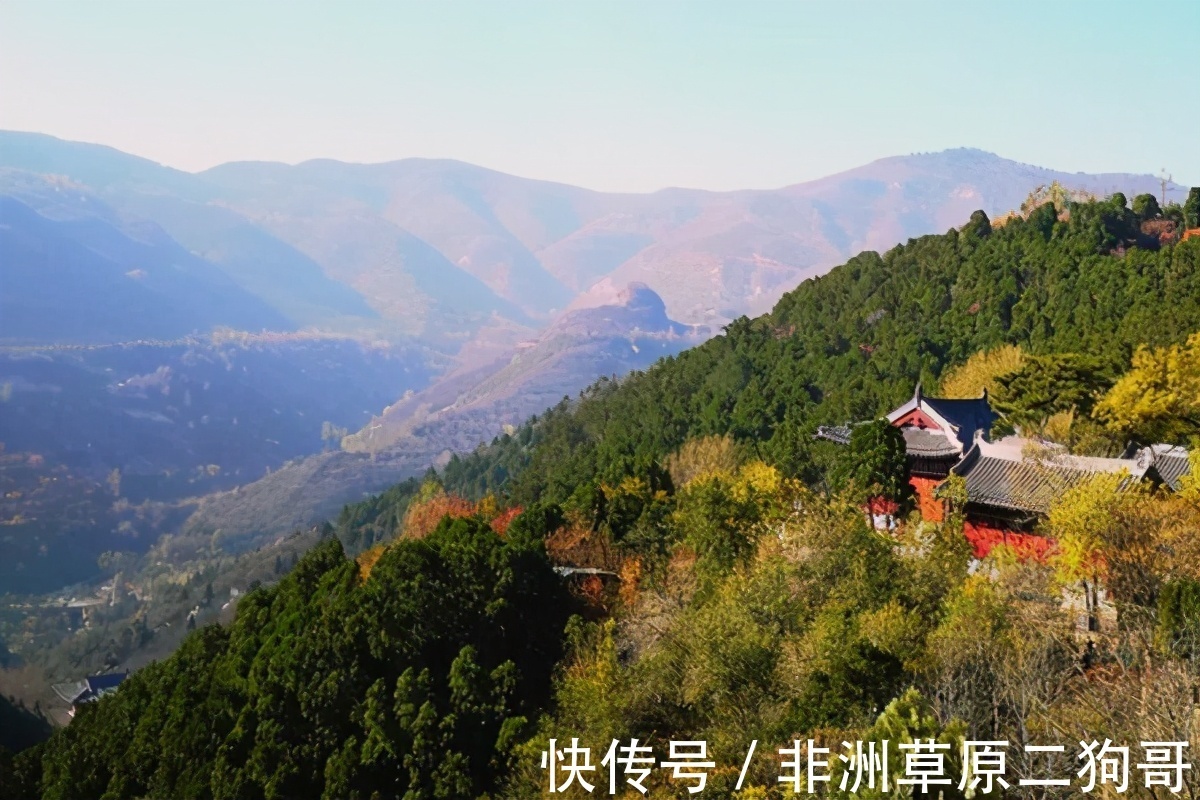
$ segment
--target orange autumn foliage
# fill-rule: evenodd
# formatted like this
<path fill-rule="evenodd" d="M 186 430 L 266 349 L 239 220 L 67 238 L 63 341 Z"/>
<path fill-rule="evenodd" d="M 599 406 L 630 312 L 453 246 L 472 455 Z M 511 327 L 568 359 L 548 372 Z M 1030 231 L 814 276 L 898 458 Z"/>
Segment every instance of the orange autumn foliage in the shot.
<path fill-rule="evenodd" d="M 442 519 L 448 516 L 455 519 L 473 516 L 476 510 L 474 504 L 464 498 L 442 492 L 425 501 L 415 501 L 410 505 L 404 518 L 403 531 L 405 536 L 416 539 L 423 538 L 435 529 Z"/>
<path fill-rule="evenodd" d="M 379 560 L 386 548 L 385 544 L 377 544 L 360 554 L 356 559 L 359 569 L 360 581 L 365 582 L 369 579 L 372 569 Z"/>
<path fill-rule="evenodd" d="M 604 584 L 602 579 L 596 575 L 588 575 L 579 583 L 579 590 L 583 597 L 590 605 L 597 606 L 601 606 L 604 596 Z"/>
<path fill-rule="evenodd" d="M 577 525 L 563 527 L 549 535 L 546 540 L 547 553 L 554 564 L 581 567 L 593 567 L 612 570 L 616 568 L 609 541 L 605 535 L 586 527 Z"/>
<path fill-rule="evenodd" d="M 502 537 L 506 535 L 508 528 L 511 523 L 524 509 L 519 506 L 518 505 L 501 512 L 491 520 L 490 525 L 495 532 Z"/>
<path fill-rule="evenodd" d="M 626 557 L 622 562 L 618 572 L 620 584 L 619 597 L 623 606 L 627 609 L 631 609 L 635 607 L 639 598 L 639 585 L 642 573 L 642 562 L 640 557 Z"/>

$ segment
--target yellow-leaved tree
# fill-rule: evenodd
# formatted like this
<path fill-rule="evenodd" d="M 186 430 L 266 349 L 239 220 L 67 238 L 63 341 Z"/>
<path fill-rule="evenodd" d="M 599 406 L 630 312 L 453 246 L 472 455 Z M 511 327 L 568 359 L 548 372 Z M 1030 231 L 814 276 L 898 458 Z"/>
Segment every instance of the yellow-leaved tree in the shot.
<path fill-rule="evenodd" d="M 996 388 L 997 379 L 1015 371 L 1022 365 L 1024 354 L 1020 347 L 1013 345 L 1003 345 L 992 349 L 975 353 L 965 362 L 947 371 L 941 379 L 940 390 L 941 396 L 949 398 L 975 398 L 980 396 L 985 388 L 990 392 Z"/>
<path fill-rule="evenodd" d="M 1168 530 L 1164 520 L 1165 499 L 1145 482 L 1133 482 L 1127 473 L 1099 473 L 1064 492 L 1052 505 L 1047 521 L 1048 532 L 1057 540 L 1051 559 L 1057 578 L 1066 586 L 1079 585 L 1083 589 L 1090 623 L 1097 623 L 1098 589 L 1103 583 L 1115 601 L 1152 605 L 1161 579 L 1169 568 Z"/>
<path fill-rule="evenodd" d="M 1133 358 L 1131 369 L 1121 378 L 1095 407 L 1094 415 L 1115 432 L 1157 441 L 1179 441 L 1200 432 L 1200 334 L 1193 334 L 1184 345 L 1173 345 L 1161 348 L 1139 348 Z"/>
<path fill-rule="evenodd" d="M 666 465 L 674 487 L 680 488 L 695 479 L 717 475 L 722 476 L 729 476 L 736 472 L 742 459 L 739 447 L 730 435 L 718 436 L 714 435 L 690 439 L 681 446 L 679 450 L 667 457 Z"/>
<path fill-rule="evenodd" d="M 1056 576 L 1064 586 L 1082 587 L 1090 628 L 1098 626 L 1098 594 L 1100 581 L 1105 578 L 1107 570 L 1105 529 L 1113 522 L 1115 508 L 1121 501 L 1118 490 L 1123 479 L 1120 475 L 1100 474 L 1063 494 L 1052 506 L 1046 523 L 1050 533 L 1056 540 L 1056 547 L 1050 560 Z"/>

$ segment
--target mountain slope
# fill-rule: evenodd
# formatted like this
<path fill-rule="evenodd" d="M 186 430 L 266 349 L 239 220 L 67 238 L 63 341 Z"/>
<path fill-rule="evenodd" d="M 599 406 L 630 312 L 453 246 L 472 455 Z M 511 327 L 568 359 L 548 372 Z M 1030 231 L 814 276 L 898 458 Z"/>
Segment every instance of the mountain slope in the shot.
<path fill-rule="evenodd" d="M 978 208 L 993 216 L 1018 208 L 1034 188 L 1055 182 L 1102 197 L 1120 189 L 1130 197 L 1143 192 L 1159 193 L 1158 181 L 1151 176 L 1070 174 L 1025 165 L 978 150 L 961 149 L 884 159 L 847 172 L 777 190 L 713 193 L 673 190 L 649 196 L 652 213 L 617 216 L 595 222 L 554 247 L 554 256 L 569 248 L 575 261 L 644 236 L 653 240 L 602 278 L 605 286 L 622 286 L 631 281 L 645 282 L 663 295 L 672 316 L 685 322 L 720 321 L 768 311 L 782 293 L 864 249 L 886 250 L 913 237 L 946 231 Z"/>
<path fill-rule="evenodd" d="M 448 261 L 440 252 L 383 218 L 351 208 L 336 198 L 306 205 L 303 190 L 280 194 L 278 206 L 265 211 L 266 220 L 253 217 L 254 203 L 246 203 L 247 214 L 234 209 L 222 188 L 200 177 L 171 169 L 114 150 L 35 134 L 0 132 L 0 191 L 56 216 L 82 218 L 109 207 L 106 217 L 153 221 L 229 274 L 234 281 L 298 323 L 347 332 L 389 335 L 425 335 L 454 344 L 497 315 L 523 323 L 529 320 L 516 306 L 496 296 L 482 281 Z"/>
<path fill-rule="evenodd" d="M 70 179 L 100 190 L 133 189 L 172 194 L 200 201 L 210 199 L 215 194 L 208 190 L 189 173 L 161 165 L 149 160 L 102 145 L 64 140 L 40 133 L 12 131 L 0 131 L 0 165 L 15 170 Z"/>
<path fill-rule="evenodd" d="M 535 314 L 559 307 L 573 294 L 572 308 L 596 304 L 630 282 L 644 282 L 663 297 L 672 316 L 688 323 L 720 323 L 744 314 L 765 312 L 784 291 L 864 248 L 884 250 L 911 237 L 943 231 L 978 207 L 993 215 L 1017 208 L 1034 188 L 1054 182 L 1102 196 L 1119 189 L 1130 195 L 1159 190 L 1155 177 L 1128 175 L 1072 175 L 1013 162 L 983 151 L 963 149 L 885 159 L 838 175 L 775 190 L 728 192 L 671 189 L 645 195 L 599 193 L 562 185 L 513 177 L 461 162 L 415 159 L 368 166 L 317 160 L 292 167 L 276 164 L 229 164 L 202 174 L 224 188 L 234 205 L 255 216 L 288 202 L 305 209 L 321 208 L 324 217 L 377 215 L 437 248 L 447 259 L 485 281 L 491 288 Z"/>
<path fill-rule="evenodd" d="M 921 526 L 922 547 L 878 535 L 852 505 L 782 485 L 781 476 L 821 479 L 809 433 L 817 422 L 864 418 L 898 402 L 913 386 L 985 347 L 1015 342 L 1035 353 L 1075 352 L 1124 365 L 1136 344 L 1177 342 L 1200 327 L 1200 239 L 1171 245 L 1141 234 L 1141 220 L 1118 199 L 1070 206 L 1068 220 L 1049 205 L 995 229 L 980 211 L 963 229 L 915 240 L 885 253 L 866 252 L 786 295 L 767 316 L 736 321 L 720 336 L 620 382 L 606 382 L 444 470 L 444 489 L 481 495 L 492 490 L 525 507 L 499 536 L 483 510 L 350 563 L 335 539 L 320 545 L 276 586 L 249 593 L 231 626 L 200 629 L 170 659 L 151 666 L 24 763 L 24 779 L 63 796 L 139 795 L 238 797 L 267 790 L 360 797 L 418 787 L 450 796 L 533 796 L 546 779 L 536 760 L 547 739 L 584 730 L 595 753 L 621 724 L 642 735 L 702 738 L 719 729 L 735 761 L 746 719 L 772 744 L 836 726 L 866 741 L 915 724 L 942 736 L 919 691 L 946 679 L 916 667 L 984 631 L 990 647 L 1041 647 L 1036 681 L 1079 681 L 1080 702 L 1063 706 L 1087 725 L 1113 726 L 1094 704 L 1096 681 L 1079 675 L 1075 616 L 1041 565 L 982 582 L 970 572 L 960 528 Z M 568 627 L 571 660 L 558 663 L 557 704 L 538 725 L 523 726 L 546 706 L 569 600 L 556 586 L 544 552 L 562 553 L 571 539 L 621 568 L 622 600 L 613 599 L 596 574 L 577 591 L 601 624 Z M 660 464 L 688 438 L 728 433 L 768 463 L 674 487 Z M 413 495 L 398 492 L 345 510 L 340 536 L 378 525 L 394 532 Z M 996 725 L 1000 694 L 989 694 L 968 708 L 979 732 Z M 916 644 L 878 645 L 880 632 L 897 627 Z M 635 288 L 629 304 L 657 316 L 657 305 Z M 1156 619 L 1152 599 L 1130 618 Z M 772 762 L 755 781 L 776 786 Z M 1182 685 L 1169 702 L 1186 704 L 1190 687 Z M 1114 701 L 1131 683 L 1108 682 Z M 1160 558 L 1124 561 L 1131 572 Z M 576 318 L 587 330 L 608 318 Z M 139 736 L 121 736 L 132 718 Z M 624 610 L 616 626 L 609 602 Z"/>
<path fill-rule="evenodd" d="M 234 539 L 269 536 L 317 523 L 331 516 L 342 505 L 441 463 L 453 453 L 468 452 L 590 385 L 598 375 L 620 377 L 703 341 L 710 332 L 683 326 L 667 318 L 662 300 L 645 286 L 632 285 L 607 305 L 566 313 L 535 339 L 525 342 L 493 361 L 455 371 L 423 391 L 407 393 L 343 442 L 344 452 L 315 455 L 292 463 L 235 491 L 206 496 L 186 524 L 185 535 L 196 535 L 217 530 Z"/>
<path fill-rule="evenodd" d="M 571 293 L 543 268 L 514 228 L 534 245 L 561 235 L 573 227 L 572 195 L 588 194 L 583 190 L 524 180 L 461 163 L 415 159 L 379 165 L 353 165 L 330 161 L 313 161 L 289 169 L 273 164 L 228 164 L 206 171 L 202 176 L 229 191 L 241 208 L 252 202 L 274 208 L 278 192 L 309 197 L 315 205 L 322 194 L 324 214 L 352 209 L 367 210 L 438 249 L 448 260 L 478 278 L 503 297 L 538 315 L 564 307 Z"/>
<path fill-rule="evenodd" d="M 178 241 L 228 273 L 240 286 L 263 299 L 298 323 L 337 329 L 370 327 L 378 322 L 379 316 L 364 296 L 353 288 L 326 275 L 319 264 L 295 248 L 232 211 L 213 204 L 202 204 L 174 198 L 136 195 L 124 204 L 128 211 L 141 217 L 154 219 Z"/>
<path fill-rule="evenodd" d="M 199 497 L 248 483 L 289 463 L 337 444 L 333 428 L 356 430 L 395 396 L 426 387 L 435 368 L 427 352 L 411 348 L 363 346 L 356 341 L 275 334 L 261 337 L 199 337 L 182 343 L 0 349 L 0 462 L 0 584 L 7 592 L 40 593 L 99 577 L 98 556 L 108 550 L 141 554 L 163 534 L 175 534 Z M 214 529 L 209 529 L 201 546 L 212 546 Z M 240 508 L 243 520 L 254 520 L 248 508 Z M 172 536 L 172 547 L 183 546 L 181 537 Z M 385 484 L 369 483 L 363 488 L 380 489 Z M 340 500 L 362 496 L 353 491 Z M 390 480 L 406 477 L 393 471 Z M 225 549 L 237 549 L 230 538 Z"/>
<path fill-rule="evenodd" d="M 146 228 L 156 224 L 194 254 L 219 267 L 237 284 L 299 325 L 313 325 L 341 319 L 358 320 L 357 328 L 376 324 L 378 319 L 363 297 L 349 287 L 327 277 L 318 264 L 229 209 L 211 203 L 195 201 L 162 191 L 132 192 L 108 196 L 120 205 L 120 211 L 113 207 L 94 189 L 70 179 L 0 168 L 0 190 L 53 220 L 72 221 L 100 218 L 119 228 Z"/>
<path fill-rule="evenodd" d="M 1126 368 L 1136 345 L 1180 343 L 1200 328 L 1200 240 L 1163 247 L 1139 231 L 1142 221 L 1117 197 L 1110 201 L 1072 205 L 1069 221 L 1059 220 L 1052 204 L 994 230 L 980 211 L 964 230 L 916 239 L 883 255 L 868 251 L 785 295 L 768 316 L 734 321 L 723 335 L 619 383 L 600 384 L 578 405 L 543 418 L 530 432 L 502 441 L 461 468 L 473 474 L 466 485 L 510 494 L 519 502 L 566 501 L 575 488 L 601 482 L 616 486 L 625 476 L 643 474 L 692 436 L 730 434 L 785 471 L 816 481 L 822 473 L 820 448 L 810 441 L 816 425 L 869 418 L 904 401 L 918 379 L 930 386 L 948 365 L 963 361 L 974 352 L 1007 343 L 1020 345 L 1031 353 L 1085 353 L 1118 372 Z"/>
<path fill-rule="evenodd" d="M 644 285 L 633 284 L 607 305 L 564 313 L 535 340 L 521 343 L 512 353 L 488 366 L 453 375 L 427 390 L 395 403 L 342 445 L 348 450 L 374 452 L 390 451 L 439 453 L 467 451 L 496 435 L 504 426 L 517 424 L 590 384 L 596 375 L 621 376 L 702 341 L 709 332 L 690 328 L 669 320 L 661 297 Z"/>
<path fill-rule="evenodd" d="M 100 218 L 63 221 L 50 220 L 14 199 L 0 196 L 0 316 L 4 321 L 0 338 L 8 342 L 97 343 L 149 338 L 170 339 L 223 326 L 245 329 L 293 329 L 291 321 L 236 285 L 223 271 L 189 253 L 155 227 L 143 228 L 135 239 Z"/>

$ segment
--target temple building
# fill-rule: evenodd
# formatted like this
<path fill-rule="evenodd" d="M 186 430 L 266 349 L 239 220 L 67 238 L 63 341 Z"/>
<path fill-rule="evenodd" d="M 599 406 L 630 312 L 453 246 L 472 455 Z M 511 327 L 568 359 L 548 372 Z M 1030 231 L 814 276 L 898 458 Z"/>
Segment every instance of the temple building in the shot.
<path fill-rule="evenodd" d="M 889 413 L 886 418 L 893 425 L 901 429 L 906 441 L 910 475 L 917 477 L 944 479 L 978 438 L 986 436 L 997 419 L 988 402 L 986 390 L 979 399 L 949 399 L 924 396 L 919 382 L 911 400 Z"/>
<path fill-rule="evenodd" d="M 974 399 L 951 399 L 926 396 L 918 382 L 911 399 L 885 416 L 889 423 L 901 429 L 905 439 L 910 481 L 914 488 L 922 515 L 940 522 L 942 503 L 935 495 L 936 488 L 962 460 L 977 439 L 986 437 L 996 419 L 985 391 L 981 397 Z M 819 427 L 815 436 L 845 445 L 849 443 L 852 425 L 839 426 Z"/>
<path fill-rule="evenodd" d="M 84 680 L 72 683 L 56 684 L 52 688 L 70 707 L 68 714 L 73 718 L 83 704 L 94 702 L 117 689 L 128 676 L 128 672 L 122 673 L 110 673 L 88 676 Z"/>
<path fill-rule="evenodd" d="M 1125 486 L 1148 480 L 1174 491 L 1180 489 L 1180 480 L 1191 472 L 1187 449 L 1165 444 L 1146 446 L 1130 445 L 1118 459 L 1070 455 L 1061 445 L 1011 435 L 992 443 L 989 433 L 997 418 L 985 393 L 976 399 L 950 399 L 925 396 L 918 384 L 911 399 L 885 416 L 889 423 L 903 430 L 910 478 L 922 517 L 934 521 L 943 520 L 944 510 L 941 488 L 950 474 L 964 478 L 967 500 L 965 511 L 971 531 L 981 536 L 1028 532 L 1048 512 L 1053 499 L 1097 473 L 1126 474 Z M 852 425 L 820 427 L 815 436 L 842 444 L 849 444 Z"/>

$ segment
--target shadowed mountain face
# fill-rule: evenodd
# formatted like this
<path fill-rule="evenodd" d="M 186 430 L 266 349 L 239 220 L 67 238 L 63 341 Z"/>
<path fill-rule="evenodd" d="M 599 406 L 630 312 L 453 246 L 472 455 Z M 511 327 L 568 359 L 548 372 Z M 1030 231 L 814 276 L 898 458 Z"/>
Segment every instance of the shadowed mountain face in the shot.
<path fill-rule="evenodd" d="M 239 327 L 285 329 L 295 325 L 392 338 L 418 335 L 450 349 L 497 317 L 528 325 L 532 320 L 517 305 L 502 298 L 474 275 L 449 261 L 438 249 L 348 198 L 331 191 L 310 191 L 300 182 L 281 187 L 267 175 L 256 191 L 272 198 L 268 205 L 234 186 L 222 188 L 204 178 L 173 170 L 106 148 L 62 141 L 34 134 L 0 133 L 0 195 L 7 194 L 56 222 L 103 219 L 118 227 L 152 225 L 196 260 L 206 260 L 219 275 L 257 298 L 267 313 Z"/>
<path fill-rule="evenodd" d="M 412 257 L 403 241 L 393 242 L 399 233 L 420 241 L 442 258 L 435 270 L 443 279 L 463 273 L 475 277 L 501 297 L 534 315 L 545 315 L 566 306 L 573 294 L 542 266 L 531 249 L 571 231 L 578 225 L 573 203 L 590 192 L 520 179 L 464 164 L 413 160 L 380 165 L 352 165 L 329 161 L 308 162 L 291 168 L 275 164 L 228 164 L 203 173 L 201 177 L 221 187 L 232 205 L 252 218 L 264 220 L 286 236 L 288 224 L 309 225 L 320 218 L 332 233 L 345 226 L 355 226 L 362 237 L 379 244 L 380 252 L 349 257 L 344 268 L 362 270 L 393 257 L 407 264 Z M 438 292 L 437 280 L 427 280 L 419 289 L 430 294 Z"/>
<path fill-rule="evenodd" d="M 98 343 L 138 339 L 172 339 L 196 332 L 211 331 L 214 327 L 293 329 L 293 323 L 266 302 L 242 289 L 223 271 L 188 252 L 151 224 L 135 232 L 123 231 L 99 216 L 54 222 L 14 199 L 0 196 L 0 259 L 5 265 L 0 275 L 0 341 L 9 343 L 42 342 Z"/>
<path fill-rule="evenodd" d="M 320 453 L 396 397 L 428 386 L 431 369 L 426 354 L 398 347 L 374 348 L 351 341 L 278 334 L 268 337 L 194 339 L 186 342 L 83 347 L 0 349 L 0 561 L 0 586 L 7 592 L 43 592 L 95 576 L 98 557 L 107 550 L 142 553 L 163 533 L 171 533 L 189 512 L 175 507 L 188 499 L 251 482 L 292 460 Z"/>

